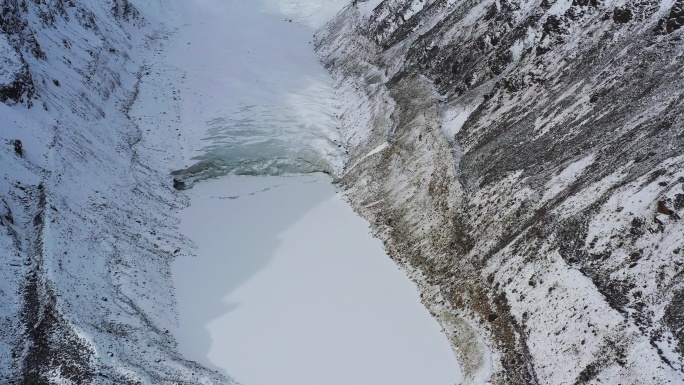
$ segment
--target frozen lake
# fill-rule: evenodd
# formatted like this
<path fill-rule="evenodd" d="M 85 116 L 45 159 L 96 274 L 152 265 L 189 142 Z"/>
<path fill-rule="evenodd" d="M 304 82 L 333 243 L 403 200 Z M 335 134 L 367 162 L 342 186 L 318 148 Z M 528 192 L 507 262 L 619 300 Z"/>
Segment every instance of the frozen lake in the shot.
<path fill-rule="evenodd" d="M 459 368 L 448 342 L 437 323 L 421 304 L 416 287 L 384 252 L 381 242 L 370 236 L 367 222 L 356 215 L 336 192 L 328 176 L 318 174 L 292 177 L 232 177 L 202 182 L 189 191 L 193 205 L 182 212 L 182 232 L 198 244 L 197 258 L 180 258 L 173 265 L 177 294 L 180 328 L 176 334 L 180 350 L 186 357 L 227 373 L 246 385 L 413 385 L 417 384 L 452 385 L 459 381 Z"/>
<path fill-rule="evenodd" d="M 155 104 L 167 89 L 176 105 L 167 127 L 178 132 L 183 154 L 184 168 L 176 175 L 194 187 L 187 191 L 192 205 L 181 212 L 181 232 L 197 244 L 196 257 L 180 257 L 172 264 L 180 324 L 175 333 L 182 355 L 237 379 L 245 385 L 452 385 L 460 380 L 459 367 L 445 335 L 421 303 L 415 286 L 384 252 L 381 243 L 370 235 L 368 224 L 355 214 L 336 192 L 330 177 L 313 171 L 341 173 L 345 158 L 336 118 L 339 114 L 332 81 L 319 63 L 311 45 L 313 28 L 331 16 L 346 0 L 172 0 L 162 3 L 150 1 L 148 11 L 176 26 L 167 49 L 150 72 L 178 76 L 178 80 L 143 89 L 141 96 L 162 112 L 149 114 L 153 119 L 168 115 L 163 104 Z"/>

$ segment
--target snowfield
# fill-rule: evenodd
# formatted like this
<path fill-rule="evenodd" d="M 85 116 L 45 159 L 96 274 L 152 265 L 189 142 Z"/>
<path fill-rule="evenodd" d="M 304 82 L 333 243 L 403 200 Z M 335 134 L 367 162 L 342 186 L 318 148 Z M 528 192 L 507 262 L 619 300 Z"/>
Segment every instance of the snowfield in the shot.
<path fill-rule="evenodd" d="M 179 257 L 173 266 L 179 312 L 178 347 L 187 358 L 225 372 L 245 384 L 453 384 L 459 382 L 459 366 L 440 327 L 422 305 L 415 286 L 395 266 L 368 232 L 368 227 L 335 192 L 330 179 L 319 176 L 248 177 L 231 175 L 225 179 L 198 182 L 189 192 L 190 206 L 181 213 L 180 233 L 197 244 L 196 258 Z M 177 125 L 190 162 L 220 164 L 222 171 L 193 166 L 177 174 L 188 185 L 202 179 L 227 173 L 253 175 L 325 171 L 336 177 L 341 173 L 345 157 L 338 119 L 338 106 L 330 79 L 313 52 L 311 27 L 327 9 L 314 2 L 284 3 L 275 8 L 274 3 L 214 2 L 203 1 L 198 4 L 183 2 L 182 25 L 168 46 L 176 47 L 150 70 L 183 75 L 178 92 L 170 92 L 179 106 Z M 154 105 L 157 86 L 143 83 L 136 112 L 145 110 L 145 102 Z M 168 75 L 158 79 L 168 83 Z"/>
<path fill-rule="evenodd" d="M 337 106 L 332 98 L 332 80 L 320 65 L 311 45 L 313 32 L 304 22 L 294 22 L 295 11 L 308 12 L 314 9 L 300 9 L 286 2 L 282 11 L 275 2 L 207 1 L 190 2 L 178 1 L 176 7 L 179 29 L 172 35 L 168 51 L 156 65 L 180 70 L 184 78 L 173 81 L 181 87 L 170 103 L 178 105 L 178 119 L 175 123 L 181 135 L 185 156 L 193 161 L 191 167 L 178 171 L 175 175 L 189 186 L 197 180 L 232 173 L 254 175 L 276 175 L 289 172 L 325 172 L 336 176 L 342 171 L 345 155 L 336 121 Z M 169 75 L 175 72 L 158 68 Z"/>

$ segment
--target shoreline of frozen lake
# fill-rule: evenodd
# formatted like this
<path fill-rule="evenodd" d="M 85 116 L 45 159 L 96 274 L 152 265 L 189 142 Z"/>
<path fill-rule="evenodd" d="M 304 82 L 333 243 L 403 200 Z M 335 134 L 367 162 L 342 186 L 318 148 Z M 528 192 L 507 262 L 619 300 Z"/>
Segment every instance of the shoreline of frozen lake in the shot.
<path fill-rule="evenodd" d="M 178 137 L 172 144 L 166 136 L 147 136 L 147 146 L 167 159 L 170 170 L 186 170 L 174 175 L 187 183 L 191 206 L 181 211 L 180 233 L 197 244 L 196 257 L 178 257 L 172 266 L 179 324 L 174 333 L 180 354 L 249 385 L 350 385 L 411 384 L 452 385 L 460 378 L 458 362 L 438 324 L 421 303 L 416 287 L 385 253 L 380 241 L 370 236 L 368 226 L 336 192 L 329 176 L 307 173 L 316 170 L 340 174 L 346 157 L 339 129 L 339 103 L 335 98 L 334 82 L 322 66 L 311 45 L 313 30 L 347 0 L 171 0 L 163 2 L 150 1 L 143 12 L 167 23 L 170 33 L 166 51 L 151 52 L 134 113 L 144 132 L 162 130 Z M 304 172 L 298 176 L 250 177 L 235 174 L 288 174 L 294 171 Z"/>
<path fill-rule="evenodd" d="M 411 384 L 452 385 L 460 380 L 459 366 L 448 342 L 437 322 L 421 304 L 417 288 L 384 252 L 381 242 L 370 235 L 368 223 L 357 215 L 335 190 L 328 176 L 315 174 L 278 177 L 257 177 L 235 176 L 201 182 L 189 191 L 192 205 L 181 212 L 181 232 L 198 244 L 197 257 L 179 257 L 172 265 L 179 316 L 179 327 L 175 332 L 180 351 L 185 357 L 226 373 L 246 385 L 344 385 Z"/>

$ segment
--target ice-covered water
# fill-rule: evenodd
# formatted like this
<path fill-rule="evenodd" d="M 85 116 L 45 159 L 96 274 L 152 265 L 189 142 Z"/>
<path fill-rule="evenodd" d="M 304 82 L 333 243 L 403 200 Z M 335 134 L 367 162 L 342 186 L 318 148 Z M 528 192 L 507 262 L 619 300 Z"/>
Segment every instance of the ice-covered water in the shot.
<path fill-rule="evenodd" d="M 326 175 L 315 174 L 277 177 L 230 176 L 198 183 L 189 193 L 192 205 L 181 213 L 181 232 L 197 243 L 197 258 L 179 257 L 172 266 L 179 312 L 179 327 L 175 332 L 181 353 L 187 358 L 229 374 L 246 385 L 454 385 L 461 378 L 458 364 L 448 341 L 437 322 L 421 303 L 417 288 L 384 252 L 381 242 L 370 235 L 368 226 L 337 193 Z"/>
<path fill-rule="evenodd" d="M 174 172 L 175 176 L 189 186 L 200 180 L 226 175 L 231 173 L 239 175 L 281 175 L 287 173 L 307 173 L 322 172 L 335 177 L 340 172 L 344 161 L 344 150 L 336 129 L 336 119 L 326 114 L 326 110 L 315 107 L 298 111 L 287 105 L 268 104 L 240 105 L 225 115 L 208 120 L 204 148 L 193 159 L 196 163 L 185 169 Z"/>
<path fill-rule="evenodd" d="M 183 90 L 181 117 L 186 124 L 182 129 L 192 131 L 187 137 L 188 158 L 191 162 L 183 169 L 174 172 L 174 176 L 188 187 L 200 180 L 229 174 L 250 175 L 279 175 L 285 173 L 303 173 L 322 172 L 335 176 L 342 170 L 345 155 L 339 132 L 337 117 L 339 113 L 332 81 L 314 53 L 311 45 L 314 32 L 312 25 L 320 24 L 320 18 L 331 13 L 330 7 L 341 1 L 233 1 L 204 0 L 200 2 L 179 3 L 186 22 L 199 21 L 201 28 L 181 30 L 176 37 L 172 59 L 187 69 L 187 89 Z"/>

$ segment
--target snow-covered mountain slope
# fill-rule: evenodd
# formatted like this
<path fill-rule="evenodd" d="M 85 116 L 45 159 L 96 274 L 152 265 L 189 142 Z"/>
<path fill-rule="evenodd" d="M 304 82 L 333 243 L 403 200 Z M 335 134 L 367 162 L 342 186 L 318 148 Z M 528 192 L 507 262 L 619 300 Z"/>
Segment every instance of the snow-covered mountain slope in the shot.
<path fill-rule="evenodd" d="M 350 159 L 343 177 L 356 209 L 370 220 L 393 257 L 408 268 L 422 287 L 424 300 L 448 332 L 460 359 L 467 383 L 526 384 L 683 384 L 684 322 L 684 143 L 683 116 L 682 3 L 670 1 L 387 0 L 355 1 L 322 29 L 316 39 L 317 51 L 337 80 L 339 96 L 344 100 L 343 133 L 350 147 Z"/>
<path fill-rule="evenodd" d="M 684 224 L 684 134 L 682 128 L 682 1 L 517 0 L 355 0 L 317 35 L 317 50 L 336 79 L 339 99 L 344 101 L 343 134 L 351 153 L 343 178 L 356 209 L 370 220 L 397 262 L 406 266 L 422 289 L 424 302 L 446 329 L 460 359 L 466 382 L 569 384 L 600 383 L 641 384 L 683 383 L 684 321 Z M 170 2 L 159 0 L 0 0 L 0 294 L 0 384 L 231 383 L 229 379 L 180 358 L 168 330 L 175 320 L 169 266 L 172 257 L 186 252 L 173 212 L 188 202 L 174 190 L 170 171 L 185 167 L 173 119 L 178 88 L 154 57 L 169 32 L 162 28 Z M 267 2 L 295 18 L 317 26 L 338 0 L 311 2 L 285 0 Z M 134 109 L 140 98 L 163 99 L 154 111 Z M 156 85 L 140 92 L 145 81 Z"/>
<path fill-rule="evenodd" d="M 140 9 L 160 9 L 163 3 L 155 0 L 131 2 L 127 0 L 59 0 L 43 1 L 1 0 L 0 5 L 0 111 L 0 337 L 0 384 L 99 384 L 230 383 L 229 379 L 181 358 L 168 331 L 175 319 L 169 264 L 174 255 L 184 252 L 184 240 L 177 235 L 174 211 L 187 203 L 174 189 L 169 171 L 174 165 L 150 147 L 150 143 L 165 141 L 172 150 L 176 135 L 162 130 L 143 134 L 130 115 L 140 84 L 150 75 L 145 63 L 163 42 L 159 23 L 142 15 Z"/>

